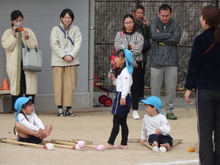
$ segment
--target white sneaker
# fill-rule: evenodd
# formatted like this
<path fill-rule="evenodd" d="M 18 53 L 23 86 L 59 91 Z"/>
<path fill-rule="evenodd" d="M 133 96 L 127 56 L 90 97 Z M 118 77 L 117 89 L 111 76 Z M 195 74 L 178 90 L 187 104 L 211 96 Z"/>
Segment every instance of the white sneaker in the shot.
<path fill-rule="evenodd" d="M 168 150 L 164 147 L 160 147 L 159 150 L 160 152 L 164 153 Z"/>
<path fill-rule="evenodd" d="M 158 146 L 154 146 L 152 149 L 153 152 L 159 152 L 159 150 Z"/>
<path fill-rule="evenodd" d="M 133 111 L 132 115 L 135 120 L 141 119 L 140 118 L 140 117 L 137 111 Z"/>

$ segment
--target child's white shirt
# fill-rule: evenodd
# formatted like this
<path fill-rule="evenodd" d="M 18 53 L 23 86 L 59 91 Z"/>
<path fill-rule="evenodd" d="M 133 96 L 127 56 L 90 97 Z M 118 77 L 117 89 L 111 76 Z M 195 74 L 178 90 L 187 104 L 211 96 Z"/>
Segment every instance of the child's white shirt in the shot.
<path fill-rule="evenodd" d="M 121 92 L 121 98 L 126 98 L 126 96 L 130 93 L 130 89 L 133 82 L 132 77 L 132 76 L 128 71 L 127 67 L 125 67 L 118 76 L 117 78 L 113 83 L 116 87 L 116 91 L 119 92 Z"/>
<path fill-rule="evenodd" d="M 171 128 L 167 119 L 164 115 L 159 113 L 157 116 L 152 117 L 147 114 L 145 114 L 143 121 L 141 132 L 141 140 L 147 140 L 148 138 L 151 134 L 155 134 L 156 133 L 156 129 L 159 128 L 161 130 L 161 134 L 167 136 L 165 135 L 170 135 L 171 129 Z"/>
<path fill-rule="evenodd" d="M 24 126 L 32 130 L 37 132 L 40 128 L 43 129 L 45 129 L 45 127 L 42 122 L 40 118 L 39 119 L 35 112 L 31 113 L 30 115 L 26 115 L 27 119 L 25 117 L 22 113 L 19 113 L 18 116 L 19 123 L 20 123 Z"/>

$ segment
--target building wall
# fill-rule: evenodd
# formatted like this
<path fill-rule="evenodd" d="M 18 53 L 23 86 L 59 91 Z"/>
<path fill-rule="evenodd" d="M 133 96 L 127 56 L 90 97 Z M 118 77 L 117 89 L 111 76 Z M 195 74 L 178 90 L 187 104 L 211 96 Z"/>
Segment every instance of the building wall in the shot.
<path fill-rule="evenodd" d="M 0 11 L 0 20 L 1 24 L 0 29 L 0 33 L 1 37 L 5 30 L 11 26 L 10 15 L 13 10 L 19 10 L 23 13 L 24 17 L 24 26 L 32 29 L 35 33 L 37 37 L 38 41 L 38 47 L 43 53 L 43 68 L 42 72 L 38 73 L 38 93 L 36 97 L 36 109 L 43 110 L 55 110 L 56 108 L 54 105 L 53 95 L 52 80 L 52 72 L 50 64 L 51 58 L 51 50 L 49 40 L 52 27 L 59 25 L 60 21 L 59 17 L 61 12 L 65 8 L 69 8 L 73 10 L 75 17 L 75 19 L 73 23 L 81 29 L 83 39 L 81 48 L 79 53 L 80 65 L 78 69 L 79 76 L 78 83 L 76 90 L 76 99 L 74 104 L 74 108 L 88 108 L 89 106 L 86 101 L 88 98 L 88 48 L 89 6 L 89 0 L 61 0 L 63 1 L 55 0 L 19 0 L 19 2 L 16 0 L 1 0 Z M 5 64 L 6 63 L 5 56 L 5 52 L 2 46 L 0 46 L 0 85 L 4 78 L 8 78 L 6 73 Z M 5 105 L 5 111 L 10 111 L 10 98 L 11 97 L 7 96 L 4 103 Z"/>

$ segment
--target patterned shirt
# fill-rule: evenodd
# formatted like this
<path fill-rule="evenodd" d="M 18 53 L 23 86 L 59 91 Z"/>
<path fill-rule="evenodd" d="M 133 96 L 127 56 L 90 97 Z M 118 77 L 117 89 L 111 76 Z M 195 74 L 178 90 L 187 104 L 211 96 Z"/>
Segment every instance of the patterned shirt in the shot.
<path fill-rule="evenodd" d="M 136 47 L 135 48 L 130 50 L 132 53 L 135 61 L 142 61 L 143 59 L 142 48 L 143 50 L 144 39 L 141 33 L 137 32 L 135 32 L 132 34 L 126 34 L 122 32 L 117 32 L 115 39 L 115 45 L 116 51 L 120 49 L 128 49 L 128 45 L 136 45 Z"/>

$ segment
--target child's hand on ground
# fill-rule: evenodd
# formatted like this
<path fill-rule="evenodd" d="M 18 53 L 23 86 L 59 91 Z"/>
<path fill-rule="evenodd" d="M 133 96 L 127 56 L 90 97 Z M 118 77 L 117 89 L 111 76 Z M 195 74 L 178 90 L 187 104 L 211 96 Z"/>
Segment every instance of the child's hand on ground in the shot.
<path fill-rule="evenodd" d="M 143 144 L 147 141 L 145 140 L 140 140 L 140 144 L 143 145 L 145 145 Z"/>
<path fill-rule="evenodd" d="M 158 135 L 162 132 L 161 131 L 158 127 L 155 132 L 156 132 L 156 135 Z"/>
<path fill-rule="evenodd" d="M 122 106 L 126 105 L 126 99 L 125 98 L 121 98 L 120 101 L 120 105 Z"/>

